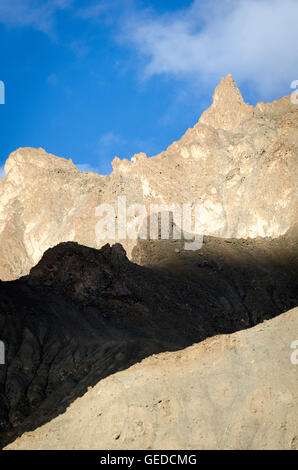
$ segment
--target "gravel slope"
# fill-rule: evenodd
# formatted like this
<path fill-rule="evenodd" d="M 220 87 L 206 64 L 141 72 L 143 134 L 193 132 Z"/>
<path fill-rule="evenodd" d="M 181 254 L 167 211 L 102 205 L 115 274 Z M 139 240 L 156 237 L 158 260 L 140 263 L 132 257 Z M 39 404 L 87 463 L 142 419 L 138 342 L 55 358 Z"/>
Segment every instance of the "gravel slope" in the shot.
<path fill-rule="evenodd" d="M 290 311 L 250 329 L 229 335 L 213 337 L 179 352 L 164 353 L 150 357 L 126 370 L 106 378 L 73 403 L 65 413 L 33 432 L 24 434 L 6 449 L 213 449 L 298 449 L 298 393 L 297 380 L 298 366 L 291 363 L 291 344 L 298 336 L 298 308 Z"/>

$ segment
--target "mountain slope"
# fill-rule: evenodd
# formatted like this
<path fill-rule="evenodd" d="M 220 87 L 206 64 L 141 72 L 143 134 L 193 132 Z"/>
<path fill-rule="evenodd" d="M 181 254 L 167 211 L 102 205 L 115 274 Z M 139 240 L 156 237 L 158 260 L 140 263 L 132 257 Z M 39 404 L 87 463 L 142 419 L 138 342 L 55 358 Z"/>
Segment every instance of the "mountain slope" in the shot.
<path fill-rule="evenodd" d="M 114 158 L 111 176 L 103 176 L 88 172 L 79 172 L 71 161 L 53 156 L 40 149 L 19 149 L 11 154 L 5 165 L 6 177 L 0 180 L 0 279 L 5 280 L 15 279 L 28 273 L 31 267 L 37 263 L 47 249 L 65 241 L 75 241 L 83 245 L 99 248 L 108 242 L 114 244 L 114 239 L 98 239 L 94 230 L 99 219 L 95 214 L 95 208 L 100 204 L 112 204 L 117 214 L 118 196 L 126 196 L 128 206 L 134 203 L 144 204 L 149 216 L 151 204 L 188 204 L 200 206 L 200 232 L 205 235 L 211 235 L 223 238 L 236 238 L 279 237 L 291 229 L 297 220 L 298 107 L 286 97 L 272 103 L 259 103 L 255 108 L 245 103 L 230 74 L 221 81 L 215 91 L 211 107 L 203 113 L 198 123 L 178 141 L 169 146 L 167 150 L 149 159 L 144 153 L 133 156 L 131 160 Z M 116 240 L 123 244 L 130 259 L 137 242 L 128 238 L 119 240 L 116 232 Z"/>
<path fill-rule="evenodd" d="M 127 367 L 154 353 L 182 349 L 207 337 L 244 329 L 284 312 L 298 303 L 297 275 L 298 271 L 297 243 L 290 234 L 286 237 L 260 243 L 237 240 L 223 240 L 207 237 L 201 250 L 172 258 L 166 254 L 164 245 L 152 248 L 155 254 L 161 252 L 164 263 L 150 268 L 131 263 L 127 258 L 121 245 L 105 246 L 99 251 L 70 242 L 61 244 L 47 251 L 40 262 L 31 270 L 30 275 L 16 281 L 0 282 L 0 337 L 5 343 L 7 351 L 6 364 L 0 367 L 0 438 L 3 445 L 27 430 L 31 430 L 63 412 L 71 402 L 104 377 Z"/>
<path fill-rule="evenodd" d="M 128 369 L 106 378 L 73 403 L 64 414 L 31 433 L 27 433 L 6 448 L 9 449 L 175 449 L 298 449 L 297 419 L 298 415 L 297 366 L 291 363 L 290 358 L 292 351 L 290 346 L 298 329 L 298 312 L 297 308 L 274 319 L 261 324 L 251 329 L 225 336 L 216 336 L 182 351 L 155 355 Z"/>

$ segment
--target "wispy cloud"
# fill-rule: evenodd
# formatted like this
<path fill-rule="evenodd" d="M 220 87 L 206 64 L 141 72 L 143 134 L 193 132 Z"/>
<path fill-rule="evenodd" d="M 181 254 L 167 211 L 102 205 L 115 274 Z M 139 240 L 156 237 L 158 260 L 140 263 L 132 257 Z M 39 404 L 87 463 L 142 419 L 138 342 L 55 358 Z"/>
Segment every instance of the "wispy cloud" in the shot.
<path fill-rule="evenodd" d="M 130 159 L 135 153 L 144 152 L 149 156 L 155 155 L 158 142 L 156 138 L 143 139 L 138 137 L 129 138 L 125 138 L 118 134 L 114 129 L 101 136 L 91 144 L 88 145 L 88 153 L 92 155 L 91 163 L 75 163 L 76 167 L 81 171 L 90 171 L 102 174 L 110 174 L 112 170 L 111 162 L 115 156 L 119 157 L 120 159 L 125 158 Z"/>
<path fill-rule="evenodd" d="M 127 16 L 121 37 L 122 41 L 129 43 L 137 50 L 142 59 L 144 78 L 165 74 L 181 78 L 192 78 L 205 83 L 230 73 L 234 75 L 238 82 L 252 83 L 264 96 L 277 91 L 297 77 L 298 49 L 296 45 L 298 41 L 297 19 L 298 15 L 298 2 L 294 0 L 209 0 L 205 2 L 195 0 L 189 8 L 171 13 L 159 15 L 150 11 L 135 11 L 133 15 Z"/>
<path fill-rule="evenodd" d="M 98 168 L 95 167 L 88 163 L 83 163 L 85 164 L 75 164 L 75 165 L 80 171 L 97 172 L 98 172 Z"/>
<path fill-rule="evenodd" d="M 126 143 L 126 141 L 121 137 L 119 135 L 112 131 L 109 132 L 105 134 L 100 137 L 98 142 L 99 146 L 104 147 L 105 149 L 110 147 L 117 146 L 120 144 L 122 145 Z"/>
<path fill-rule="evenodd" d="M 73 16 L 82 20 L 107 21 L 111 27 L 111 33 L 118 37 L 124 44 L 130 44 L 139 55 L 143 78 L 147 79 L 155 75 L 165 75 L 188 79 L 201 85 L 218 82 L 221 77 L 229 73 L 233 74 L 239 84 L 247 83 L 254 87 L 264 96 L 277 93 L 297 77 L 298 49 L 296 45 L 298 41 L 298 30 L 297 26 L 298 8 L 298 0 L 194 0 L 188 8 L 159 14 L 150 9 L 136 9 L 137 2 L 133 0 L 104 0 L 80 2 L 73 0 L 0 0 L 0 22 L 10 26 L 29 26 L 49 34 L 53 32 L 57 12 L 73 6 L 71 10 Z M 71 49 L 81 58 L 88 54 L 90 45 L 78 38 L 70 43 Z"/>
<path fill-rule="evenodd" d="M 41 2 L 38 0 L 1 0 L 0 5 L 0 23 L 10 26 L 21 26 L 32 27 L 45 33 L 50 34 L 52 30 L 54 20 L 54 16 L 57 11 L 70 7 L 74 0 L 49 0 Z"/>
<path fill-rule="evenodd" d="M 97 144 L 98 148 L 98 154 L 101 156 L 108 156 L 112 158 L 115 156 L 118 156 L 122 158 L 130 158 L 136 153 L 140 152 L 144 152 L 150 155 L 155 151 L 156 145 L 156 138 L 144 139 L 139 137 L 127 138 L 127 139 L 121 136 L 113 131 L 110 131 L 100 137 Z"/>
<path fill-rule="evenodd" d="M 74 40 L 76 41 L 72 41 L 69 45 L 70 48 L 79 59 L 86 57 L 90 51 L 90 47 L 87 45 L 85 41 L 81 40 Z"/>
<path fill-rule="evenodd" d="M 109 8 L 109 3 L 106 1 L 100 1 L 94 4 L 77 9 L 77 16 L 80 17 L 84 19 L 91 19 L 95 20 L 102 16 L 102 14 L 106 12 Z"/>
<path fill-rule="evenodd" d="M 54 73 L 53 73 L 48 76 L 47 81 L 50 85 L 55 86 L 57 86 L 58 82 L 58 78 L 56 74 Z"/>
<path fill-rule="evenodd" d="M 158 142 L 155 138 L 143 139 L 137 137 L 125 139 L 113 130 L 104 134 L 91 145 L 88 146 L 88 151 L 91 156 L 91 163 L 75 163 L 76 167 L 81 171 L 88 171 L 103 174 L 110 174 L 112 170 L 111 162 L 116 155 L 121 159 L 124 158 L 130 159 L 135 153 L 144 152 L 149 156 L 154 155 Z"/>

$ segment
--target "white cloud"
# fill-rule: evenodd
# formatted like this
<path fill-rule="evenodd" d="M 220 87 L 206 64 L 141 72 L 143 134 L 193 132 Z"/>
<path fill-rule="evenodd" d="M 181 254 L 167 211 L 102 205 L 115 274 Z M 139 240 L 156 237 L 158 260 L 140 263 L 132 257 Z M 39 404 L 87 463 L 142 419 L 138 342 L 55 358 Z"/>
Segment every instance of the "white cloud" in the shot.
<path fill-rule="evenodd" d="M 49 34 L 52 29 L 55 13 L 59 10 L 67 8 L 73 3 L 73 0 L 49 0 L 41 2 L 38 0 L 0 0 L 0 23 L 3 23 L 9 26 L 28 26 Z"/>
<path fill-rule="evenodd" d="M 144 60 L 144 78 L 165 74 L 183 78 L 197 78 L 197 82 L 217 81 L 226 74 L 232 73 L 238 82 L 253 84 L 264 96 L 277 92 L 298 77 L 298 29 L 297 25 L 298 11 L 298 0 L 209 0 L 205 2 L 195 0 L 191 6 L 187 9 L 161 15 L 146 11 L 136 12 L 126 18 L 121 39 L 133 45 Z"/>

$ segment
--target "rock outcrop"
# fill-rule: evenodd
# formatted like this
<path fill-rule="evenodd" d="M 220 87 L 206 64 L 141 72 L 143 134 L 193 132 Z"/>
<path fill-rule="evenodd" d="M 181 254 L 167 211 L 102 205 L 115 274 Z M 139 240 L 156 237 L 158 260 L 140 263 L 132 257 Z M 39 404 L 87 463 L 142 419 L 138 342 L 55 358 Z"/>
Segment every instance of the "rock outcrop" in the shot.
<path fill-rule="evenodd" d="M 70 449 L 183 449 L 293 449 L 298 449 L 297 417 L 298 413 L 297 366 L 291 363 L 291 344 L 298 329 L 298 308 L 250 329 L 225 336 L 216 336 L 182 351 L 155 355 L 128 369 L 106 378 L 71 405 L 65 413 L 33 432 L 27 433 L 6 448 L 11 450 Z"/>
<path fill-rule="evenodd" d="M 111 176 L 102 176 L 88 172 L 79 172 L 71 161 L 48 154 L 42 149 L 19 149 L 11 154 L 5 165 L 6 176 L 0 180 L 0 279 L 5 280 L 15 279 L 28 273 L 48 248 L 65 241 L 74 241 L 90 247 L 99 248 L 106 243 L 115 243 L 118 239 L 97 239 L 94 229 L 98 220 L 94 210 L 99 204 L 106 203 L 115 206 L 117 214 L 117 197 L 125 194 L 128 204 L 143 203 L 150 214 L 150 204 L 180 204 L 187 203 L 200 206 L 200 224 L 202 234 L 226 238 L 237 238 L 278 237 L 286 233 L 297 222 L 298 106 L 291 103 L 290 96 L 271 103 L 259 103 L 255 108 L 245 103 L 230 74 L 221 81 L 215 91 L 211 107 L 203 113 L 198 123 L 178 141 L 169 146 L 167 150 L 151 158 L 142 153 L 134 156 L 130 160 L 114 158 Z M 138 241 L 123 238 L 119 240 L 131 258 Z"/>

